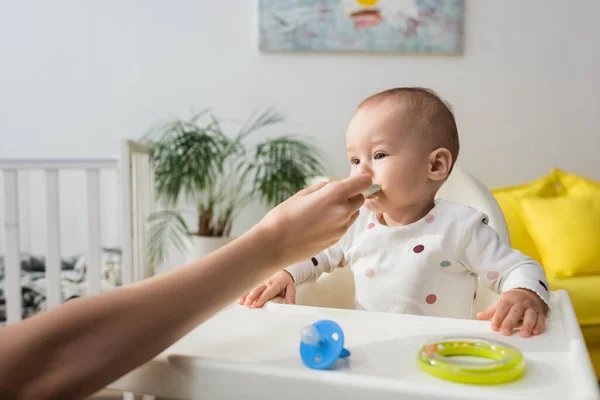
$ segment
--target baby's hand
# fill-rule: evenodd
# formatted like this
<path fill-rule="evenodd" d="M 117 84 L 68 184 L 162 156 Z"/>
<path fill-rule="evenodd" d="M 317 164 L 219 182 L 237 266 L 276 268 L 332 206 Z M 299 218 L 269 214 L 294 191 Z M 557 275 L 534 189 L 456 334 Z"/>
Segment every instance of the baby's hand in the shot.
<path fill-rule="evenodd" d="M 255 288 L 248 294 L 239 299 L 239 304 L 254 308 L 260 308 L 268 301 L 279 295 L 284 296 L 286 304 L 295 304 L 296 287 L 292 277 L 287 271 L 282 270 L 272 276 L 262 284 Z"/>
<path fill-rule="evenodd" d="M 491 327 L 493 331 L 497 331 L 502 330 L 502 334 L 506 336 L 510 336 L 521 321 L 520 336 L 525 338 L 542 333 L 545 325 L 545 318 L 544 314 L 547 309 L 546 305 L 535 292 L 525 289 L 513 289 L 504 293 L 491 305 L 484 311 L 477 314 L 477 319 L 484 320 L 491 320 Z"/>

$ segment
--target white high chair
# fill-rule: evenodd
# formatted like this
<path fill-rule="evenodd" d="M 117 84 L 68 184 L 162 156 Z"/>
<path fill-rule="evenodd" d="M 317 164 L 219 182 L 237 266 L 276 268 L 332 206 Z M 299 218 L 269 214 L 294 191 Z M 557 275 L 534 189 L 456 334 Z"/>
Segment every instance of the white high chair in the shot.
<path fill-rule="evenodd" d="M 379 400 L 414 399 L 479 399 L 496 400 L 541 398 L 546 399 L 600 399 L 600 392 L 577 320 L 567 293 L 561 290 L 551 293 L 550 304 L 553 314 L 543 335 L 527 339 L 514 335 L 507 337 L 491 331 L 488 322 L 470 320 L 348 310 L 354 307 L 353 278 L 347 267 L 323 276 L 316 282 L 298 285 L 297 302 L 305 306 L 280 304 L 282 300 L 269 302 L 263 309 L 252 309 L 234 304 L 199 326 L 160 355 L 112 384 L 115 389 L 179 399 L 280 399 L 295 400 L 340 398 L 355 400 L 375 398 Z M 512 383 L 498 386 L 463 385 L 438 379 L 421 371 L 416 364 L 417 351 L 427 339 L 449 335 L 500 339 L 522 351 L 527 364 L 524 378 Z M 344 329 L 344 344 L 353 354 L 331 371 L 315 371 L 304 366 L 298 353 L 301 327 L 324 319 L 336 321 Z M 491 194 L 482 183 L 456 166 L 451 176 L 439 192 L 439 197 L 473 206 L 489 215 L 489 223 L 507 244 L 509 239 L 503 215 Z M 495 299 L 495 294 L 479 285 L 476 308 L 482 310 Z"/>
<path fill-rule="evenodd" d="M 491 193 L 484 184 L 475 177 L 456 165 L 450 176 L 438 193 L 437 197 L 443 199 L 460 203 L 473 207 L 487 214 L 489 218 L 489 225 L 495 229 L 503 242 L 510 244 L 508 230 L 500 207 Z M 302 305 L 349 309 L 354 309 L 354 287 L 353 276 L 349 268 L 338 268 L 334 272 L 322 275 L 317 281 L 304 283 L 297 287 L 296 303 Z M 497 294 L 482 285 L 478 285 L 475 307 L 475 312 L 482 311 L 497 298 Z M 275 302 L 281 302 L 284 300 L 279 298 Z"/>

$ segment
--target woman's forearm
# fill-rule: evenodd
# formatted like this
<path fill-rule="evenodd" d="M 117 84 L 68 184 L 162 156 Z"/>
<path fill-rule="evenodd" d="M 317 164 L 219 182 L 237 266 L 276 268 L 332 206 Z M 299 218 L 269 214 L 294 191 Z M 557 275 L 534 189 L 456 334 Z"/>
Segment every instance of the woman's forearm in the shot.
<path fill-rule="evenodd" d="M 81 398 L 105 386 L 136 367 L 157 355 L 199 324 L 207 319 L 279 268 L 313 255 L 334 244 L 356 219 L 364 198 L 360 193 L 371 185 L 370 177 L 358 175 L 329 185 L 319 184 L 298 193 L 269 212 L 258 225 L 237 240 L 204 258 L 170 272 L 102 295 L 74 300 L 12 326 L 0 328 L 0 399 Z"/>
<path fill-rule="evenodd" d="M 200 260 L 160 276 L 98 296 L 77 299 L 18 324 L 0 330 L 0 398 L 43 398 L 51 393 L 58 398 L 82 397 L 105 386 L 130 370 L 154 357 L 216 312 L 236 299 L 239 294 L 256 284 L 279 268 L 277 257 L 271 250 L 275 244 L 264 230 L 254 229 L 226 247 Z"/>

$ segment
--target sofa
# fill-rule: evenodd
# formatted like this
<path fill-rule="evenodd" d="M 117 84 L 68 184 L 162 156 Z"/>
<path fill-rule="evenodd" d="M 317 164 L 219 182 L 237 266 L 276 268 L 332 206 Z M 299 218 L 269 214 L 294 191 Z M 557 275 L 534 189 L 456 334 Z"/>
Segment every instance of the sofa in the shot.
<path fill-rule="evenodd" d="M 568 292 L 574 307 L 597 376 L 600 377 L 600 182 L 555 168 L 547 175 L 527 184 L 491 190 L 501 208 L 507 224 L 512 246 L 540 262 L 544 267 L 551 290 L 563 289 Z"/>

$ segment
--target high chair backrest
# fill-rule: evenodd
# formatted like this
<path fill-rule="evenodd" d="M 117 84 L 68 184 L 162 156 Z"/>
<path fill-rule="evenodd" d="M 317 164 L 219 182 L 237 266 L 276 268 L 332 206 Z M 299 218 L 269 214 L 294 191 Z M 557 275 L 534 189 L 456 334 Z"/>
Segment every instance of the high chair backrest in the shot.
<path fill-rule="evenodd" d="M 467 205 L 487 214 L 489 218 L 489 225 L 497 231 L 501 240 L 506 244 L 510 245 L 508 229 L 502 212 L 497 202 L 487 187 L 479 180 L 468 172 L 456 166 L 446 182 L 439 190 L 437 197 L 443 199 Z M 488 289 L 479 283 L 475 305 L 475 312 L 482 311 L 497 298 L 497 294 Z"/>
<path fill-rule="evenodd" d="M 489 225 L 497 231 L 501 240 L 506 243 L 510 244 L 507 226 L 502 212 L 494 197 L 484 184 L 475 177 L 456 165 L 449 178 L 439 191 L 437 197 L 443 199 L 467 205 L 487 214 L 489 218 Z M 349 268 L 339 268 L 330 274 L 323 274 L 317 282 L 307 283 L 298 286 L 296 298 L 296 303 L 306 305 L 353 309 L 354 305 L 354 285 L 352 273 Z M 477 297 L 475 303 L 475 311 L 482 311 L 498 297 L 495 293 L 480 284 L 477 290 Z"/>

